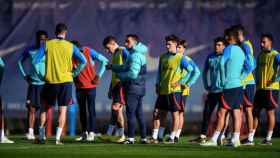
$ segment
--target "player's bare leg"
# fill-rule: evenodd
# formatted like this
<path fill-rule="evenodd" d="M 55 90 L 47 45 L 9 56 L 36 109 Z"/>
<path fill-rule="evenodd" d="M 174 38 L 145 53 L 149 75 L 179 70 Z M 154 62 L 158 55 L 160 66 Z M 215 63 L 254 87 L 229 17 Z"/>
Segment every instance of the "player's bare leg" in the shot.
<path fill-rule="evenodd" d="M 213 135 L 210 140 L 205 142 L 206 143 L 201 143 L 202 146 L 217 146 L 218 144 L 218 138 L 219 138 L 222 131 L 224 129 L 226 114 L 229 111 L 226 109 L 221 107 L 221 109 L 220 107 L 217 113 L 217 123 L 214 134 Z"/>
<path fill-rule="evenodd" d="M 28 109 L 28 126 L 29 124 L 28 130 L 28 134 L 27 132 L 26 136 L 28 140 L 33 140 L 35 139 L 34 132 L 34 126 L 36 118 L 36 108 L 30 106 Z"/>
<path fill-rule="evenodd" d="M 66 119 L 67 110 L 67 106 L 61 106 L 60 105 L 59 110 L 58 125 L 56 133 L 56 144 L 59 145 L 64 144 L 61 141 L 61 137 L 62 131 L 65 125 Z"/>

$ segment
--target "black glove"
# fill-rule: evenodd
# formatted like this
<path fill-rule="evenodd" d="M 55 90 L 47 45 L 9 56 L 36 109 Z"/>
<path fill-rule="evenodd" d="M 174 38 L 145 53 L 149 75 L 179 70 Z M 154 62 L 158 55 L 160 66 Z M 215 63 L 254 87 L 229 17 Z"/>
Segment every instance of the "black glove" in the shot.
<path fill-rule="evenodd" d="M 112 64 L 107 64 L 106 66 L 106 70 L 111 70 L 112 68 Z"/>

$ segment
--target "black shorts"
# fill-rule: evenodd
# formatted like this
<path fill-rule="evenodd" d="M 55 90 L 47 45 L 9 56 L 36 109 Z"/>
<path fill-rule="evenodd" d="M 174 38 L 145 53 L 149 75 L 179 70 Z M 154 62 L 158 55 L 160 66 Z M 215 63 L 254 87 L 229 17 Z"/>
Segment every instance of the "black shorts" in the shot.
<path fill-rule="evenodd" d="M 222 94 L 221 97 L 221 104 L 222 102 L 221 106 L 226 109 L 231 110 L 236 109 L 240 109 L 241 107 L 241 105 L 243 101 L 243 87 L 239 87 L 235 88 L 229 89 L 224 89 Z"/>
<path fill-rule="evenodd" d="M 277 90 L 257 90 L 256 93 L 254 100 L 254 110 L 256 110 L 264 108 L 268 110 L 271 110 L 277 108 L 278 106 L 279 91 Z"/>
<path fill-rule="evenodd" d="M 125 105 L 125 101 L 123 87 L 119 82 L 118 84 L 113 87 L 111 91 L 112 97 L 112 104 L 118 103 L 124 105 Z"/>
<path fill-rule="evenodd" d="M 243 103 L 242 105 L 245 107 L 253 107 L 254 100 L 255 90 L 255 85 L 254 85 L 250 84 L 252 85 L 247 85 L 245 89 L 244 88 Z"/>
<path fill-rule="evenodd" d="M 178 108 L 179 112 L 185 112 L 186 103 L 187 101 L 188 95 L 182 95 L 180 106 L 179 110 Z"/>
<path fill-rule="evenodd" d="M 27 108 L 33 107 L 37 109 L 40 109 L 42 103 L 41 100 L 41 95 L 44 85 L 29 85 L 28 88 L 27 95 L 26 104 Z"/>
<path fill-rule="evenodd" d="M 207 97 L 205 101 L 205 106 L 207 106 L 216 107 L 217 105 L 220 106 L 222 105 L 221 99 L 222 95 L 222 92 L 218 92 L 214 93 L 215 92 L 211 92 L 207 94 Z"/>
<path fill-rule="evenodd" d="M 72 82 L 70 82 L 68 83 L 50 84 L 46 83 L 44 87 L 42 92 L 42 96 L 44 103 L 45 103 L 50 106 L 55 106 L 57 100 L 58 107 L 59 106 L 67 106 L 71 104 L 72 102 Z"/>
<path fill-rule="evenodd" d="M 176 93 L 172 93 L 167 95 L 159 95 L 156 101 L 155 109 L 158 109 L 166 111 L 175 112 L 179 111 L 182 107 L 182 96 L 180 92 L 174 92 Z"/>

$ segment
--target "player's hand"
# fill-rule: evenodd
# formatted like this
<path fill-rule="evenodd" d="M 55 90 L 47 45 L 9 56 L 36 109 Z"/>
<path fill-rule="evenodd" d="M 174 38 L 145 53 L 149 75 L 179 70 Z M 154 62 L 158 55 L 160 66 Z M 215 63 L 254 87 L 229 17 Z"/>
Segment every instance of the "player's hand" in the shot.
<path fill-rule="evenodd" d="M 274 82 L 275 81 L 270 80 L 269 79 L 266 83 L 267 86 L 271 86 Z"/>
<path fill-rule="evenodd" d="M 106 66 L 106 70 L 111 70 L 112 68 L 112 64 L 107 64 Z"/>
<path fill-rule="evenodd" d="M 172 86 L 170 87 L 175 88 L 181 86 L 183 86 L 179 83 L 177 82 L 170 85 Z"/>
<path fill-rule="evenodd" d="M 30 75 L 28 75 L 23 78 L 27 81 L 25 82 L 31 83 L 32 81 L 32 79 Z"/>
<path fill-rule="evenodd" d="M 100 83 L 100 77 L 96 75 L 93 81 L 92 80 L 92 84 L 96 84 L 96 85 Z"/>
<path fill-rule="evenodd" d="M 189 86 L 184 84 L 181 84 L 181 88 L 184 89 L 190 88 L 189 87 Z"/>

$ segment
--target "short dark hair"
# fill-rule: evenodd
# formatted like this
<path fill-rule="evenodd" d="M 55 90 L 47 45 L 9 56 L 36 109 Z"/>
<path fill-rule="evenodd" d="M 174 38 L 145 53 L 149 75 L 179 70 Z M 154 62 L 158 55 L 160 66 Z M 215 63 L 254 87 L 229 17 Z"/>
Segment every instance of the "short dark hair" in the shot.
<path fill-rule="evenodd" d="M 165 37 L 165 41 L 168 42 L 168 41 L 177 42 L 175 43 L 179 44 L 179 39 L 176 35 L 172 34 L 173 35 L 169 35 Z"/>
<path fill-rule="evenodd" d="M 237 30 L 233 28 L 230 28 L 227 33 L 227 36 L 232 37 L 234 37 L 238 42 L 239 40 L 238 39 L 238 35 L 239 35 Z"/>
<path fill-rule="evenodd" d="M 264 38 L 268 38 L 272 43 L 274 40 L 273 35 L 270 33 L 264 33 L 261 35 L 261 39 Z"/>
<path fill-rule="evenodd" d="M 215 45 L 216 43 L 221 42 L 222 42 L 225 46 L 227 42 L 226 41 L 224 37 L 218 36 L 220 37 L 216 37 L 214 40 Z"/>
<path fill-rule="evenodd" d="M 36 33 L 36 38 L 38 39 L 43 35 L 47 37 L 48 37 L 48 33 L 44 30 L 38 30 Z"/>
<path fill-rule="evenodd" d="M 231 28 L 226 28 L 224 31 L 224 36 L 229 36 L 229 32 L 233 29 Z"/>
<path fill-rule="evenodd" d="M 231 26 L 231 28 L 236 30 L 237 31 L 241 31 L 245 36 L 246 32 L 245 27 L 241 24 L 237 24 L 239 25 L 235 25 Z"/>
<path fill-rule="evenodd" d="M 80 49 L 82 48 L 82 46 L 80 42 L 76 40 L 73 40 L 70 42 Z"/>
<path fill-rule="evenodd" d="M 179 40 L 178 45 L 181 45 L 185 48 L 187 48 L 188 44 L 186 40 Z"/>
<path fill-rule="evenodd" d="M 127 34 L 126 37 L 127 38 L 131 37 L 132 38 L 136 41 L 139 42 L 139 37 L 135 34 Z"/>
<path fill-rule="evenodd" d="M 110 35 L 106 37 L 105 37 L 102 44 L 104 45 L 102 46 L 106 47 L 107 44 L 113 41 L 116 42 L 117 42 L 116 38 L 114 36 Z"/>
<path fill-rule="evenodd" d="M 57 24 L 55 30 L 55 34 L 57 35 L 63 32 L 67 31 L 67 27 L 66 24 L 62 23 L 58 23 L 60 24 Z"/>
<path fill-rule="evenodd" d="M 46 36 L 47 39 L 48 37 L 48 33 L 46 31 L 42 30 L 38 30 L 36 33 L 35 46 L 36 47 L 40 48 L 38 47 L 40 47 L 41 37 L 42 36 Z"/>

